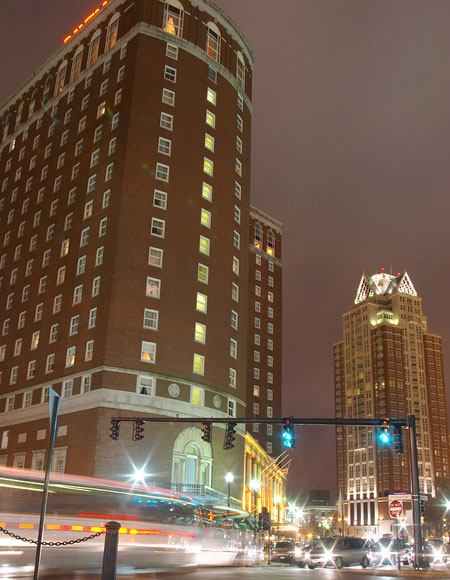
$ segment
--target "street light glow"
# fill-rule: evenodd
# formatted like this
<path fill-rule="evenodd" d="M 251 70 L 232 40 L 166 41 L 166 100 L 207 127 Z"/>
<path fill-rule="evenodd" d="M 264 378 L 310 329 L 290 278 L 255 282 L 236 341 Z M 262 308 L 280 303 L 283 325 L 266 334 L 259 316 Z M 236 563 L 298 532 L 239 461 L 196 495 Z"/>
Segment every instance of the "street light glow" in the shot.
<path fill-rule="evenodd" d="M 135 470 L 132 476 L 134 482 L 136 483 L 140 482 L 144 482 L 145 478 L 147 475 L 144 468 L 135 468 Z"/>
<path fill-rule="evenodd" d="M 234 479 L 234 475 L 230 472 L 228 472 L 225 477 L 226 482 L 228 483 L 232 483 Z"/>
<path fill-rule="evenodd" d="M 257 491 L 259 488 L 259 482 L 256 480 L 252 480 L 250 485 L 252 490 L 255 491 Z"/>

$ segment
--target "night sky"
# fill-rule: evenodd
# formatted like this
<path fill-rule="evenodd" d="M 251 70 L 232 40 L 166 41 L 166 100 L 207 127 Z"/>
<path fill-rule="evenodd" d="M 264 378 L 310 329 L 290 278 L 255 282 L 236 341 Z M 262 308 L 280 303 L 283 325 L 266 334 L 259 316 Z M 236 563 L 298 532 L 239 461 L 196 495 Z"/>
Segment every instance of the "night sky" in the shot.
<path fill-rule="evenodd" d="M 387 272 L 408 271 L 423 302 L 429 330 L 443 336 L 447 378 L 450 370 L 449 321 L 450 280 L 449 254 L 450 178 L 450 2 L 444 0 L 240 0 L 216 0 L 245 33 L 256 55 L 253 84 L 252 203 L 284 223 L 283 259 L 284 265 L 284 368 L 283 387 L 285 412 L 300 417 L 331 417 L 334 413 L 332 346 L 342 336 L 341 315 L 351 307 L 363 270 L 370 275 L 384 266 Z M 93 0 L 0 0 L 0 102 L 5 100 L 62 42 L 62 38 L 100 2 Z M 312 488 L 334 488 L 335 467 L 334 429 L 322 427 L 298 428 L 289 485 L 291 494 L 303 493 Z"/>

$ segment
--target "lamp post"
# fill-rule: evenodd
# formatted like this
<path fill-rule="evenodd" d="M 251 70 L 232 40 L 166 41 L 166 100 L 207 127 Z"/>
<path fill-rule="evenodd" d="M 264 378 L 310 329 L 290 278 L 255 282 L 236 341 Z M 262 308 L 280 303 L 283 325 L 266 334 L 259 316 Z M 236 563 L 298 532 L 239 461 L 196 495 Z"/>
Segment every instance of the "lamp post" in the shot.
<path fill-rule="evenodd" d="M 233 482 L 234 478 L 233 474 L 230 472 L 228 472 L 225 477 L 225 478 L 227 485 L 227 507 L 230 508 L 231 492 L 231 483 Z"/>
<path fill-rule="evenodd" d="M 259 487 L 259 482 L 256 480 L 252 480 L 250 486 L 251 484 L 251 489 L 253 492 L 254 503 L 255 507 L 254 516 L 254 542 L 256 545 L 256 540 L 257 518 L 257 494 Z"/>

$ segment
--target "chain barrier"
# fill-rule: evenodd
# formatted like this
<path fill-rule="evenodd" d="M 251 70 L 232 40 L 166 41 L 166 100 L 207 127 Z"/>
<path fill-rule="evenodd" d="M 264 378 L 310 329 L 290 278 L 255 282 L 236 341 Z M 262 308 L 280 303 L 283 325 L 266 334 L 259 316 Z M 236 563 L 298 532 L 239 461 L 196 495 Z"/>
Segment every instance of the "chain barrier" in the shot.
<path fill-rule="evenodd" d="M 90 535 L 85 537 L 72 540 L 57 542 L 44 542 L 46 541 L 41 542 L 41 545 L 44 546 L 56 547 L 61 546 L 72 545 L 80 543 L 91 540 L 104 534 L 106 534 L 106 530 Z M 19 535 L 15 534 L 0 526 L 0 532 L 13 538 L 20 541 L 25 542 L 32 544 L 37 544 L 37 540 L 32 539 L 23 537 Z"/>

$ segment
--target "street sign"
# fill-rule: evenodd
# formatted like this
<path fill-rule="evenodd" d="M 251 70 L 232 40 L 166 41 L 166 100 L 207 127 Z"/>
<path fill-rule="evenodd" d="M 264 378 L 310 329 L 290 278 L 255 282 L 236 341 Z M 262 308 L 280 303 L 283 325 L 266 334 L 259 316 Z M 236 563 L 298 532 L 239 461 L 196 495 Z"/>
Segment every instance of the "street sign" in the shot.
<path fill-rule="evenodd" d="M 223 519 L 222 526 L 223 530 L 228 531 L 232 530 L 233 528 L 233 520 L 231 519 L 225 519 L 224 521 Z"/>
<path fill-rule="evenodd" d="M 389 513 L 392 519 L 393 518 L 397 518 L 401 516 L 403 512 L 403 505 L 402 501 L 395 499 L 389 502 Z"/>
<path fill-rule="evenodd" d="M 389 494 L 389 502 L 393 501 L 394 500 L 398 500 L 403 501 L 407 500 L 411 501 L 412 499 L 412 494 L 410 493 L 392 493 L 394 494 Z"/>

